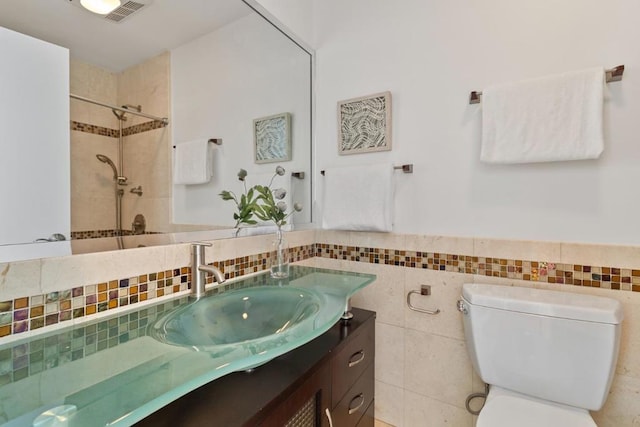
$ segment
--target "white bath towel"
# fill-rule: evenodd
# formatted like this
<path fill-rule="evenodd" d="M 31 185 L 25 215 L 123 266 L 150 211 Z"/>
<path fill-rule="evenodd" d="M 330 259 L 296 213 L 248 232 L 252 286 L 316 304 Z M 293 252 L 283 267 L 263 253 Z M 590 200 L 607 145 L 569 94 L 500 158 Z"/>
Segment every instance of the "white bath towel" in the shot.
<path fill-rule="evenodd" d="M 393 214 L 393 166 L 389 164 L 378 164 L 380 165 L 356 166 L 326 169 L 324 179 L 323 217 L 322 224 L 324 229 L 392 232 Z"/>
<path fill-rule="evenodd" d="M 603 150 L 603 99 L 604 71 L 601 67 L 520 82 L 491 87 L 482 91 L 482 139 L 481 160 L 490 163 L 521 163 L 589 159 L 598 158 Z"/>
<path fill-rule="evenodd" d="M 202 139 L 181 143 L 176 145 L 174 152 L 173 183 L 189 185 L 192 184 L 201 184 L 209 182 L 212 176 L 212 160 L 211 143 L 206 139 Z"/>

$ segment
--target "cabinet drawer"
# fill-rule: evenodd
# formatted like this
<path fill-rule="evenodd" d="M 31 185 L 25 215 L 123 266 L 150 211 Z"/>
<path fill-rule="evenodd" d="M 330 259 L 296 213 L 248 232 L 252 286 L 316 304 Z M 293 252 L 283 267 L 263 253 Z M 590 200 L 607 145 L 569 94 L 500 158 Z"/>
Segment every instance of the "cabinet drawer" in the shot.
<path fill-rule="evenodd" d="M 363 374 L 337 405 L 332 412 L 333 424 L 340 427 L 351 427 L 356 426 L 373 401 L 374 395 L 374 364 L 371 362 Z"/>
<path fill-rule="evenodd" d="M 332 383 L 332 409 L 340 401 L 351 386 L 374 360 L 375 342 L 375 320 L 373 319 L 362 326 L 363 330 L 344 348 L 333 358 L 331 367 Z"/>
<path fill-rule="evenodd" d="M 356 427 L 374 427 L 375 423 L 374 408 L 375 402 L 375 398 L 369 405 L 369 407 L 358 423 Z"/>

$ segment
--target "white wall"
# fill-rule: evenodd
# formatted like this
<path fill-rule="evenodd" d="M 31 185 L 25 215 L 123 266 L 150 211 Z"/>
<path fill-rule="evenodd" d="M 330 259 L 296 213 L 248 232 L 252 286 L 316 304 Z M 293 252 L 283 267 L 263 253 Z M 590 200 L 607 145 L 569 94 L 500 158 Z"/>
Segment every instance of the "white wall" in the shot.
<path fill-rule="evenodd" d="M 635 42 L 640 36 L 636 17 L 640 15 L 640 3 L 629 0 L 615 0 L 606 2 L 489 0 L 484 2 L 458 1 L 316 0 L 314 6 L 317 56 L 316 143 L 316 171 L 332 165 L 386 162 L 414 164 L 414 175 L 397 174 L 394 232 L 439 235 L 481 236 L 539 240 L 640 244 L 639 200 L 635 188 L 640 179 L 638 135 L 640 131 L 640 80 L 635 70 L 640 64 L 640 53 Z M 621 64 L 627 67 L 622 82 L 609 84 L 605 110 L 605 151 L 599 160 L 508 166 L 493 166 L 480 163 L 481 105 L 468 105 L 469 92 L 494 84 L 596 66 L 612 67 Z M 336 102 L 342 100 L 388 90 L 393 96 L 393 151 L 347 156 L 337 156 Z M 320 176 L 317 194 L 322 194 Z"/>
<path fill-rule="evenodd" d="M 258 2 L 294 33 L 308 44 L 312 46 L 315 39 L 315 35 L 313 23 L 313 0 L 258 0 Z"/>
<path fill-rule="evenodd" d="M 67 49 L 0 27 L 0 55 L 2 62 L 0 69 L 0 142 L 2 151 L 0 155 L 0 225 L 0 242 L 14 244 L 30 243 L 39 238 L 47 238 L 54 233 L 60 233 L 70 238 L 69 141 L 69 57 Z M 55 245 L 57 254 L 69 253 L 69 245 Z M 11 255 L 2 253 L 0 260 L 11 260 Z M 26 245 L 27 253 L 36 245 Z M 37 251 L 38 256 L 42 256 L 42 251 Z"/>
<path fill-rule="evenodd" d="M 310 125 L 310 88 L 309 57 L 259 16 L 252 14 L 203 37 L 171 51 L 172 118 L 173 140 L 175 144 L 199 138 L 223 138 L 223 145 L 214 147 L 214 174 L 211 183 L 191 186 L 173 185 L 173 219 L 175 223 L 223 225 L 221 219 L 226 219 L 225 225 L 233 225 L 232 217 L 235 206 L 230 202 L 222 202 L 218 195 L 223 189 L 242 193 L 242 186 L 235 176 L 241 167 L 249 172 L 249 185 L 269 183 L 253 180 L 258 174 L 271 173 L 279 163 L 289 171 L 306 171 L 309 175 L 310 137 L 308 130 Z M 292 161 L 257 165 L 254 161 L 252 125 L 254 119 L 284 112 L 292 113 L 292 136 L 293 146 Z M 311 197 L 304 195 L 294 195 L 295 200 L 303 203 Z M 311 212 L 307 206 L 306 215 Z"/>

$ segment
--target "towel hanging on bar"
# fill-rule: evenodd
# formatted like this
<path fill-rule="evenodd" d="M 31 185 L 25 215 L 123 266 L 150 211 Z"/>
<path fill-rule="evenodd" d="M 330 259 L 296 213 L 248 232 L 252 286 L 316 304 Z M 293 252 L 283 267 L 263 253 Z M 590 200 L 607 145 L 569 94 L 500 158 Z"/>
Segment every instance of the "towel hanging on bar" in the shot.
<path fill-rule="evenodd" d="M 605 70 L 605 75 L 606 75 L 605 79 L 607 83 L 621 81 L 624 72 L 625 66 L 620 64 L 619 66 L 609 69 Z M 481 102 L 482 91 L 471 91 L 469 98 L 469 104 L 477 104 Z"/>

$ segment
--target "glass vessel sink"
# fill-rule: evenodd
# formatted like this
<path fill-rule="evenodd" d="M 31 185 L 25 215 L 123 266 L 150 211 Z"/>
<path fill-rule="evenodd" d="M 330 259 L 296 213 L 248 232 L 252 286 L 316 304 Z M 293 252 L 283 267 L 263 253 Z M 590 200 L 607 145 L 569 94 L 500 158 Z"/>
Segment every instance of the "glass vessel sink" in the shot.
<path fill-rule="evenodd" d="M 13 376 L 0 376 L 0 424 L 10 426 L 30 426 L 42 414 L 58 413 L 66 408 L 73 408 L 66 423 L 68 427 L 106 426 L 115 427 L 130 426 L 167 404 L 197 388 L 232 372 L 248 370 L 267 362 L 320 336 L 340 319 L 348 298 L 375 280 L 373 275 L 293 265 L 286 280 L 273 280 L 268 272 L 227 282 L 197 301 L 185 296 L 142 306 L 138 309 L 72 325 L 46 334 L 33 335 L 21 340 L 0 345 L 0 373 L 4 365 L 14 367 Z M 23 367 L 27 360 L 29 368 Z"/>
<path fill-rule="evenodd" d="M 320 310 L 321 300 L 320 296 L 309 290 L 293 287 L 264 286 L 261 287 L 241 289 L 199 299 L 190 304 L 181 307 L 157 320 L 150 329 L 150 335 L 162 343 L 190 347 L 198 351 L 221 352 L 227 348 L 241 343 L 249 345 L 257 341 L 275 339 L 281 334 L 304 326 L 305 322 L 312 321 L 314 315 Z"/>

